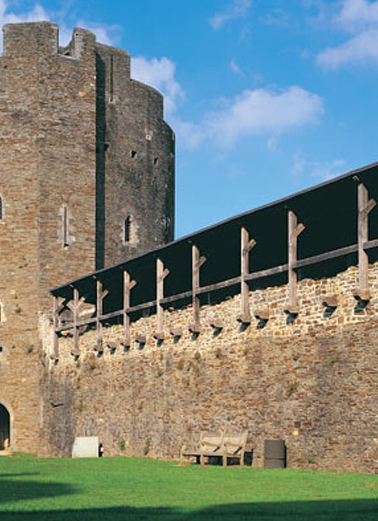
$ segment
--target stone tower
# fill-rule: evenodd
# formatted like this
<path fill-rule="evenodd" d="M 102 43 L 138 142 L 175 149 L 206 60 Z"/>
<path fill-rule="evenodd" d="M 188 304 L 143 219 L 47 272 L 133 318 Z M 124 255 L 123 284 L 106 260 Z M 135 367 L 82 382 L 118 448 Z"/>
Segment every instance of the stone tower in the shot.
<path fill-rule="evenodd" d="M 75 28 L 72 40 L 66 48 L 58 48 L 58 26 L 47 22 L 5 25 L 4 30 L 4 54 L 0 58 L 0 387 L 2 445 L 8 432 L 12 449 L 38 452 L 43 438 L 41 428 L 47 405 L 42 399 L 42 388 L 47 385 L 41 344 L 46 326 L 43 316 L 51 307 L 48 289 L 80 275 L 137 255 L 173 239 L 174 183 L 174 135 L 163 119 L 163 98 L 156 90 L 130 79 L 130 57 L 126 52 L 97 43 L 92 32 Z"/>

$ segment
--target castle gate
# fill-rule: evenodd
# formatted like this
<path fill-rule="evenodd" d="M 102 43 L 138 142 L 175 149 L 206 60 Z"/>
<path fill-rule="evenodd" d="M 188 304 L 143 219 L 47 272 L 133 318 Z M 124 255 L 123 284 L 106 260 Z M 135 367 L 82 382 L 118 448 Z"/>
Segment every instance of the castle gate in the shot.
<path fill-rule="evenodd" d="M 8 410 L 4 406 L 0 404 L 0 451 L 5 449 L 9 447 L 10 441 L 10 416 Z"/>

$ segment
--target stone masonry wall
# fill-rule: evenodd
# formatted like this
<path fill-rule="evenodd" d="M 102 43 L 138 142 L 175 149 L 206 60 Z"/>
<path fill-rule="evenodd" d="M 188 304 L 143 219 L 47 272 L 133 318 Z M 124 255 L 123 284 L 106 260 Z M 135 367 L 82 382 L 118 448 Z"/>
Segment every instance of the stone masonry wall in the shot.
<path fill-rule="evenodd" d="M 50 409 L 62 407 L 54 397 L 56 387 L 45 368 L 44 354 L 51 344 L 49 314 L 51 307 L 50 288 L 79 277 L 104 265 L 114 263 L 173 239 L 174 161 L 173 133 L 163 120 L 163 100 L 161 94 L 149 87 L 130 80 L 130 61 L 127 52 L 97 44 L 94 33 L 78 28 L 74 30 L 72 40 L 66 48 L 59 48 L 58 27 L 50 22 L 30 23 L 4 25 L 4 52 L 0 59 L 0 192 L 2 207 L 0 231 L 0 401 L 11 414 L 11 449 L 17 451 L 39 452 L 49 434 Z M 132 215 L 137 234 L 125 245 L 123 225 L 126 215 Z M 131 150 L 137 151 L 137 157 L 130 157 Z"/>
<path fill-rule="evenodd" d="M 146 334 L 148 341 L 142 349 L 134 340 L 129 351 L 121 346 L 122 325 L 104 328 L 105 343 L 114 342 L 118 345 L 114 353 L 106 348 L 101 358 L 94 351 L 96 331 L 88 331 L 80 336 L 81 354 L 77 361 L 69 354 L 73 338 L 61 338 L 59 364 L 50 368 L 50 390 L 52 401 L 62 403 L 52 412 L 50 449 L 61 455 L 68 455 L 75 436 L 98 435 L 107 455 L 144 455 L 161 458 L 178 458 L 181 444 L 198 439 L 201 429 L 249 430 L 248 446 L 254 451 L 254 465 L 262 466 L 264 439 L 283 438 L 288 446 L 288 466 L 353 471 L 378 472 L 378 263 L 370 268 L 372 299 L 365 311 L 356 312 L 353 291 L 358 285 L 357 268 L 352 267 L 333 278 L 318 280 L 303 279 L 298 285 L 299 317 L 289 325 L 284 310 L 288 300 L 288 286 L 273 287 L 250 292 L 251 309 L 270 308 L 270 318 L 265 327 L 258 330 L 257 321 L 242 332 L 236 320 L 241 297 L 235 296 L 215 305 L 206 305 L 201 308 L 202 333 L 194 340 L 187 329 L 191 321 L 191 308 L 165 311 L 166 339 L 160 347 L 152 337 L 156 327 L 156 315 L 141 318 L 132 324 L 132 339 L 136 333 Z M 321 296 L 338 295 L 339 305 L 331 317 L 325 319 Z M 169 328 L 182 326 L 185 334 L 175 343 L 168 334 Z M 225 325 L 217 336 L 208 324 L 216 316 Z"/>
<path fill-rule="evenodd" d="M 11 414 L 11 450 L 34 452 L 38 451 L 45 433 L 43 429 L 44 407 L 43 392 L 44 362 L 40 333 L 46 326 L 41 319 L 42 312 L 51 309 L 51 297 L 47 289 L 95 268 L 95 209 L 96 167 L 95 157 L 96 127 L 95 37 L 87 31 L 79 30 L 75 32 L 71 55 L 64 56 L 58 53 L 58 28 L 53 23 L 42 23 L 8 25 L 4 26 L 4 55 L 0 57 L 0 192 L 4 209 L 0 225 L 0 294 L 1 312 L 0 335 L 0 401 Z M 64 246 L 61 235 L 63 204 L 68 207 L 69 217 L 68 228 L 69 246 Z"/>
<path fill-rule="evenodd" d="M 97 44 L 97 156 L 98 186 L 97 200 L 98 218 L 97 224 L 99 240 L 104 247 L 97 249 L 104 254 L 97 256 L 97 269 L 124 261 L 173 240 L 174 232 L 174 134 L 163 118 L 163 97 L 158 91 L 144 84 L 130 79 L 130 57 L 127 52 L 104 45 Z M 125 241 L 124 221 L 129 216 L 131 220 L 130 240 Z"/>

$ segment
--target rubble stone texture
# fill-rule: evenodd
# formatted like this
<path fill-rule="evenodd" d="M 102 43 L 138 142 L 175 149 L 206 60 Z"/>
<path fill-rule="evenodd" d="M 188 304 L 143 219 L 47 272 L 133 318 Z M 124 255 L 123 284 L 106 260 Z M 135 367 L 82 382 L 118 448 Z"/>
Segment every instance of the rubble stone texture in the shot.
<path fill-rule="evenodd" d="M 60 455 L 66 455 L 75 436 L 98 435 L 107 455 L 143 456 L 147 442 L 150 456 L 161 458 L 178 458 L 182 444 L 198 439 L 201 430 L 249 431 L 248 448 L 254 452 L 254 465 L 263 466 L 264 439 L 283 439 L 287 443 L 289 467 L 370 472 L 378 472 L 378 409 L 377 390 L 378 368 L 378 298 L 374 296 L 364 311 L 357 311 L 353 293 L 358 284 L 358 268 L 352 267 L 334 277 L 318 280 L 305 279 L 298 283 L 299 316 L 290 325 L 284 312 L 289 298 L 287 285 L 249 292 L 251 311 L 263 308 L 270 310 L 270 316 L 264 328 L 258 329 L 256 320 L 242 332 L 236 320 L 240 310 L 240 295 L 230 298 L 220 303 L 201 307 L 201 333 L 195 340 L 187 330 L 192 320 L 192 308 L 165 311 L 165 342 L 159 346 L 153 335 L 156 330 L 156 315 L 142 318 L 132 323 L 132 340 L 140 333 L 148 340 L 143 348 L 134 341 L 126 353 L 122 343 L 122 325 L 104 328 L 104 353 L 100 358 L 95 352 L 96 330 L 88 331 L 80 337 L 81 355 L 77 361 L 70 355 L 73 339 L 68 336 L 60 339 L 60 362 L 52 369 L 51 378 L 60 385 L 54 387 L 54 400 L 66 404 L 61 408 L 55 408 L 50 421 L 51 447 L 60 447 Z M 324 317 L 323 297 L 331 294 L 338 298 L 338 306 L 329 318 Z M 378 263 L 370 266 L 369 275 L 373 295 L 378 295 Z M 175 343 L 168 331 L 182 326 L 183 336 Z M 224 325 L 219 335 L 209 325 L 215 318 Z"/>

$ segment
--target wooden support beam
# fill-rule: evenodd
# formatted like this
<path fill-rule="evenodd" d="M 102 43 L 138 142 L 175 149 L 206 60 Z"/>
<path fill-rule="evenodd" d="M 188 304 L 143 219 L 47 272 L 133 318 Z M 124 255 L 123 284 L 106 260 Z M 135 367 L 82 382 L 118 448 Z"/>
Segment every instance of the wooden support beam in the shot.
<path fill-rule="evenodd" d="M 200 288 L 200 269 L 206 261 L 206 257 L 200 255 L 200 251 L 196 245 L 192 245 L 192 291 L 193 313 L 193 322 L 189 328 L 190 332 L 197 334 L 201 332 L 200 317 L 200 300 L 198 295 L 198 291 Z"/>
<path fill-rule="evenodd" d="M 241 294 L 240 315 L 238 315 L 237 320 L 242 323 L 249 324 L 251 321 L 251 316 L 249 306 L 249 285 L 247 279 L 249 272 L 249 255 L 252 248 L 256 245 L 256 241 L 254 239 L 250 239 L 249 231 L 243 226 L 241 229 Z"/>
<path fill-rule="evenodd" d="M 289 303 L 285 312 L 291 315 L 295 315 L 298 314 L 297 287 L 297 274 L 295 270 L 295 266 L 297 261 L 297 244 L 298 236 L 304 231 L 305 227 L 302 223 L 298 223 L 296 214 L 291 209 L 288 213 L 288 265 L 289 299 Z"/>
<path fill-rule="evenodd" d="M 124 289 L 123 294 L 123 333 L 124 331 L 123 345 L 128 347 L 131 345 L 130 328 L 130 319 L 129 310 L 131 306 L 131 291 L 137 284 L 137 282 L 131 279 L 130 274 L 125 270 L 123 273 L 123 285 Z"/>
<path fill-rule="evenodd" d="M 85 298 L 83 297 L 80 298 L 78 289 L 73 286 L 73 299 L 66 305 L 70 310 L 72 314 L 72 320 L 73 338 L 74 344 L 71 350 L 71 354 L 74 356 L 80 356 L 79 339 L 79 313 L 81 308 L 85 301 Z"/>
<path fill-rule="evenodd" d="M 52 352 L 50 355 L 51 360 L 57 361 L 59 357 L 59 338 L 58 334 L 59 322 L 59 317 L 60 307 L 59 302 L 60 298 L 53 296 L 53 345 Z"/>
<path fill-rule="evenodd" d="M 103 301 L 105 297 L 109 294 L 108 290 L 103 290 L 103 284 L 98 278 L 96 281 L 96 322 L 97 340 L 95 350 L 100 353 L 104 352 L 103 351 L 103 328 L 101 320 L 103 313 Z"/>
<path fill-rule="evenodd" d="M 154 335 L 154 338 L 160 341 L 164 341 L 164 309 L 162 303 L 163 298 L 164 300 L 164 282 L 165 278 L 169 275 L 170 271 L 164 267 L 164 263 L 161 259 L 157 258 L 156 261 L 156 302 L 157 324 L 157 330 Z"/>
<path fill-rule="evenodd" d="M 368 242 L 369 238 L 369 214 L 377 204 L 374 199 L 369 199 L 368 189 L 361 183 L 358 186 L 358 252 L 359 274 L 359 285 L 358 289 L 355 293 L 356 298 L 366 302 L 370 300 L 370 293 L 368 275 L 369 260 L 368 253 L 365 251 L 364 244 Z"/>
<path fill-rule="evenodd" d="M 73 348 L 70 353 L 74 356 L 80 356 L 79 341 L 78 318 L 78 314 L 80 302 L 79 299 L 79 292 L 76 287 L 73 290 L 73 305 L 72 309 L 73 317 L 73 326 L 74 344 Z"/>

